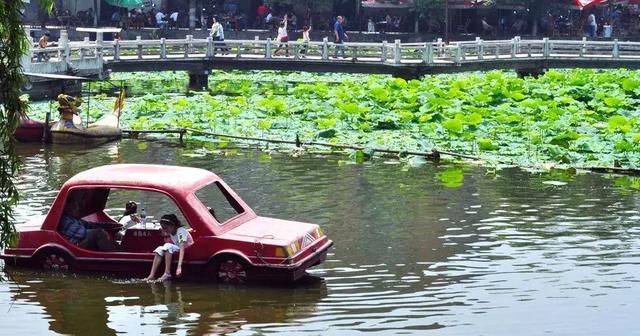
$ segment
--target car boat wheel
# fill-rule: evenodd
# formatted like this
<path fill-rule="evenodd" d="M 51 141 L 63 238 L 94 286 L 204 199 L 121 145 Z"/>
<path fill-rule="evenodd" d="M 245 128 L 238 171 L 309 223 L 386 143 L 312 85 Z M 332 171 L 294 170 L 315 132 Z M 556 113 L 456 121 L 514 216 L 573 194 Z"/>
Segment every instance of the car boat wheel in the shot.
<path fill-rule="evenodd" d="M 246 268 L 243 263 L 237 260 L 233 259 L 227 259 L 220 263 L 217 272 L 217 277 L 219 281 L 226 283 L 240 284 L 247 282 L 247 272 Z"/>
<path fill-rule="evenodd" d="M 71 267 L 70 266 L 70 262 L 69 257 L 61 253 L 53 252 L 47 254 L 44 256 L 42 265 L 45 270 L 52 271 L 69 271 Z"/>

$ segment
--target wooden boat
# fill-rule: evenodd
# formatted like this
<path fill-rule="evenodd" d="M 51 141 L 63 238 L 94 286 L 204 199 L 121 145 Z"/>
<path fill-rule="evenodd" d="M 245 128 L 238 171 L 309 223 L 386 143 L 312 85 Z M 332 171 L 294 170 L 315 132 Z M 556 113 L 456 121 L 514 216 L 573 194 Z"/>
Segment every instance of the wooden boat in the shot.
<path fill-rule="evenodd" d="M 58 96 L 60 120 L 53 124 L 50 130 L 50 134 L 51 142 L 55 144 L 101 144 L 121 138 L 122 132 L 119 126 L 119 118 L 124 102 L 124 91 L 121 91 L 114 105 L 113 111 L 97 121 L 86 126 L 82 126 L 81 122 L 75 121 L 79 112 L 79 107 L 82 102 L 81 98 L 76 98 L 62 94 Z"/>
<path fill-rule="evenodd" d="M 49 115 L 45 122 L 24 117 L 21 121 L 14 134 L 16 139 L 21 142 L 49 142 L 69 144 L 101 143 L 121 138 L 121 132 L 118 127 L 120 112 L 123 106 L 124 94 L 121 93 L 111 114 L 106 116 L 99 121 L 84 128 L 78 115 L 79 111 L 78 107 L 82 100 L 71 96 L 63 95 L 58 96 L 60 104 L 60 120 L 56 122 L 49 122 Z M 30 82 L 34 81 L 45 82 L 57 81 L 61 83 L 91 81 L 92 79 L 84 77 L 56 74 L 25 73 Z M 65 88 L 65 84 L 61 84 L 61 89 Z"/>

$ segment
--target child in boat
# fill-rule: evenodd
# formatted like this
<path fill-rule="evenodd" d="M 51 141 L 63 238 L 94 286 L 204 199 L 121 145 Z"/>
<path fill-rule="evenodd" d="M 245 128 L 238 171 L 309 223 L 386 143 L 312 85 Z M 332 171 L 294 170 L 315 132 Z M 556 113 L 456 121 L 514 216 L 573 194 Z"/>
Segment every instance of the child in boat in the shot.
<path fill-rule="evenodd" d="M 170 269 L 171 269 L 172 256 L 175 252 L 179 252 L 177 267 L 176 272 L 176 277 L 180 277 L 182 273 L 181 268 L 184 256 L 184 250 L 193 244 L 193 240 L 190 234 L 181 224 L 176 215 L 172 214 L 162 215 L 160 222 L 161 228 L 166 236 L 166 243 L 154 250 L 155 254 L 152 267 L 148 277 L 143 280 L 148 281 L 153 281 L 157 270 L 161 261 L 164 257 L 165 267 L 164 273 L 157 281 L 166 281 L 171 279 Z"/>
<path fill-rule="evenodd" d="M 121 241 L 125 234 L 126 230 L 140 223 L 141 223 L 141 219 L 137 212 L 137 203 L 134 201 L 130 201 L 125 204 L 125 210 L 122 217 L 119 219 L 119 223 L 123 225 L 122 229 L 116 233 L 115 240 Z"/>

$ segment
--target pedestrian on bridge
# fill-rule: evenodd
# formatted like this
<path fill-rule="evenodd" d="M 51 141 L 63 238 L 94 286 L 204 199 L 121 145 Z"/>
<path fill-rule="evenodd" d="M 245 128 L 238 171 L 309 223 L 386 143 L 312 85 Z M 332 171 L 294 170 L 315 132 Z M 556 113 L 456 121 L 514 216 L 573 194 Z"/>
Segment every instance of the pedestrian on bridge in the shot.
<path fill-rule="evenodd" d="M 285 50 L 286 56 L 289 56 L 288 41 L 287 23 L 288 19 L 288 15 L 286 14 L 285 14 L 283 19 L 279 26 L 277 39 L 280 44 L 279 44 L 278 48 L 274 51 L 274 55 L 276 55 L 284 46 Z"/>
<path fill-rule="evenodd" d="M 214 16 L 213 19 L 213 23 L 211 29 L 210 36 L 214 38 L 212 39 L 217 42 L 214 43 L 214 55 L 216 52 L 216 50 L 220 50 L 221 53 L 225 55 L 229 54 L 229 49 L 227 48 L 225 43 L 219 43 L 224 41 L 224 29 L 218 20 L 218 18 Z"/>
<path fill-rule="evenodd" d="M 587 18 L 588 30 L 590 38 L 591 37 L 596 37 L 597 35 L 597 30 L 598 28 L 596 18 L 594 14 L 592 13 L 591 12 Z"/>
<path fill-rule="evenodd" d="M 168 28 L 178 29 L 178 19 L 179 13 L 178 11 L 174 11 L 169 17 L 170 20 L 169 21 L 170 27 Z"/>
<path fill-rule="evenodd" d="M 38 47 L 41 49 L 47 48 L 49 45 L 50 32 L 45 32 L 39 40 L 38 43 Z M 46 63 L 50 58 L 47 52 L 42 51 L 37 53 L 37 62 L 41 62 L 43 59 Z"/>
<path fill-rule="evenodd" d="M 309 48 L 310 40 L 310 35 L 311 27 L 306 25 L 303 28 L 302 37 L 302 41 L 304 44 L 301 49 L 300 53 L 302 58 L 306 58 L 307 49 Z"/>
<path fill-rule="evenodd" d="M 158 28 L 162 29 L 166 29 L 168 22 L 169 21 L 165 21 L 166 16 L 160 9 L 155 15 L 156 23 Z"/>
<path fill-rule="evenodd" d="M 345 18 L 341 16 L 337 16 L 336 21 L 334 25 L 335 43 L 335 51 L 334 58 L 338 58 L 338 53 L 340 52 L 342 57 L 345 58 L 345 52 L 344 41 L 349 38 L 346 32 L 345 32 L 343 24 Z"/>

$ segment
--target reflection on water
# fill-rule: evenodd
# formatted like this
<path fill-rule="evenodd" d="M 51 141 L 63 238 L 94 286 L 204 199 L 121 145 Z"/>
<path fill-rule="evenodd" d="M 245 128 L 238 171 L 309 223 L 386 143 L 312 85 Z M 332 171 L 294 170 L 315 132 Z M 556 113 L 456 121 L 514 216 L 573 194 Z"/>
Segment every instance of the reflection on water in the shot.
<path fill-rule="evenodd" d="M 84 276 L 57 277 L 22 271 L 4 272 L 5 281 L 0 284 L 0 313 L 0 326 L 14 334 L 39 334 L 48 331 L 76 335 L 89 328 L 97 334 L 225 334 L 247 335 L 271 333 L 342 335 L 360 333 L 387 335 L 396 333 L 452 335 L 463 334 L 511 335 L 568 334 L 634 334 L 635 313 L 640 306 L 635 299 L 640 293 L 636 266 L 640 261 L 638 196 L 639 182 L 632 178 L 558 172 L 537 175 L 509 169 L 492 175 L 477 167 L 457 168 L 429 165 L 418 168 L 387 164 L 381 160 L 361 165 L 343 165 L 338 158 L 309 155 L 293 158 L 283 155 L 230 150 L 204 151 L 180 148 L 169 144 L 126 141 L 92 149 L 80 148 L 72 154 L 61 148 L 19 147 L 26 166 L 17 180 L 25 198 L 16 208 L 19 223 L 47 211 L 60 185 L 74 174 L 91 166 L 121 162 L 148 162 L 194 166 L 214 170 L 262 215 L 319 223 L 336 243 L 326 263 L 312 271 L 315 281 L 293 288 L 226 287 L 217 285 L 180 283 L 151 285 Z"/>
<path fill-rule="evenodd" d="M 292 288 L 247 288 L 208 284 L 153 283 L 149 284 L 136 281 L 125 281 L 76 275 L 58 276 L 20 270 L 12 270 L 5 273 L 9 285 L 6 292 L 12 302 L 8 311 L 10 315 L 33 314 L 32 307 L 43 307 L 37 310 L 49 320 L 49 330 L 63 334 L 86 334 L 89 329 L 92 335 L 110 335 L 129 333 L 136 335 L 149 334 L 173 334 L 187 332 L 198 334 L 236 333 L 244 324 L 283 323 L 289 319 L 312 314 L 316 303 L 326 295 L 326 286 L 320 278 L 311 277 Z M 25 333 L 38 333 L 32 328 L 25 328 Z"/>

